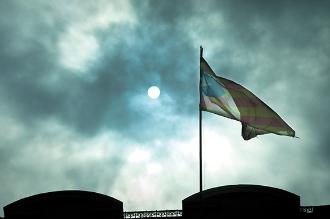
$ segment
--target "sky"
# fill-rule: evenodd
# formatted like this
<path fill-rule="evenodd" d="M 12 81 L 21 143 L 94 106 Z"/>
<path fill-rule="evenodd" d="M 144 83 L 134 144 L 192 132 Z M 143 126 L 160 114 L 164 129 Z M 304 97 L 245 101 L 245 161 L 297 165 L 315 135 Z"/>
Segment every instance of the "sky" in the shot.
<path fill-rule="evenodd" d="M 296 131 L 297 138 L 268 134 L 246 141 L 241 137 L 241 126 L 239 122 L 206 112 L 202 113 L 203 171 L 203 189 L 236 184 L 253 184 L 269 186 L 287 190 L 300 196 L 301 205 L 321 205 L 330 204 L 330 127 L 328 119 L 330 115 L 330 42 L 330 2 L 319 0 L 312 1 L 214 0 L 197 1 L 189 0 L 123 0 L 113 1 L 105 0 L 85 1 L 1 0 L 0 8 L 0 208 L 22 198 L 40 193 L 61 190 L 85 190 L 105 194 L 122 201 L 125 211 L 179 209 L 183 199 L 199 191 L 199 95 L 198 90 L 200 45 L 204 48 L 203 56 L 218 75 L 234 81 L 246 87 L 273 109 Z M 147 94 L 149 86 L 158 86 L 161 92 L 159 99 L 150 99 Z"/>

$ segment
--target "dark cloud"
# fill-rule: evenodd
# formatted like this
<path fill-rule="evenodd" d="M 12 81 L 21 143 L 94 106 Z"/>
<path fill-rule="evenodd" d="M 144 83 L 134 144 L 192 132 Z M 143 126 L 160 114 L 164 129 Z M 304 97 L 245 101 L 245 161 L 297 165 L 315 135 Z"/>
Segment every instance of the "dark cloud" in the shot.
<path fill-rule="evenodd" d="M 29 13 L 25 16 L 32 20 L 33 30 L 27 30 L 38 37 L 25 39 L 23 35 L 14 40 L 25 46 L 23 53 L 18 51 L 16 55 L 7 54 L 14 52 L 19 49 L 7 47 L 6 40 L 2 40 L 4 49 L 10 51 L 2 55 L 2 68 L 9 74 L 3 74 L 3 82 L 6 87 L 4 95 L 17 111 L 21 119 L 32 122 L 54 116 L 64 121 L 68 124 L 87 134 L 95 133 L 104 126 L 119 129 L 124 131 L 131 129 L 130 134 L 138 130 L 137 124 L 148 123 L 146 116 L 131 108 L 128 103 L 136 91 L 145 90 L 152 84 L 157 84 L 174 99 L 177 109 L 172 113 L 185 112 L 191 112 L 192 106 L 195 102 L 197 72 L 194 66 L 186 64 L 195 62 L 192 58 L 193 51 L 186 39 L 186 34 L 178 27 L 165 24 L 166 18 L 154 22 L 154 18 L 159 17 L 154 11 L 156 6 L 161 10 L 170 10 L 170 5 L 163 7 L 156 5 L 148 5 L 138 19 L 140 23 L 134 27 L 126 26 L 110 27 L 109 32 L 105 32 L 100 36 L 101 48 L 111 48 L 111 50 L 102 50 L 102 57 L 95 67 L 89 68 L 87 74 L 96 75 L 91 82 L 78 77 L 70 76 L 71 72 L 58 65 L 57 44 L 44 45 L 43 41 L 58 39 L 61 28 L 47 25 L 43 23 Z M 61 74 L 60 78 L 55 87 L 49 87 L 45 80 L 53 74 Z M 17 35 L 18 28 L 13 30 L 4 28 L 6 33 L 4 38 L 9 38 L 13 35 Z M 120 43 L 112 44 L 111 40 L 116 37 L 120 38 Z M 115 36 L 107 39 L 104 35 Z M 137 135 L 143 135 L 140 131 Z"/>

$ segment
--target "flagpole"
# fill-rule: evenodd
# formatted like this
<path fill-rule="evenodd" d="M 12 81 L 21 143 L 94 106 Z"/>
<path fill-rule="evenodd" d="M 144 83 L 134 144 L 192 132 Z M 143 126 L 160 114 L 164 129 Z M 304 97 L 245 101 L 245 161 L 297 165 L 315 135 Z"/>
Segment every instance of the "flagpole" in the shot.
<path fill-rule="evenodd" d="M 199 218 L 202 219 L 203 219 L 203 207 L 202 196 L 203 186 L 202 177 L 203 179 L 202 170 L 202 112 L 201 108 L 202 94 L 201 90 L 202 88 L 202 70 L 201 66 L 200 66 L 200 70 L 199 89 L 199 99 L 200 97 L 199 104 L 199 168 L 200 174 L 199 181 L 200 186 L 199 199 L 200 205 L 199 214 Z M 204 47 L 200 46 L 200 64 L 201 65 L 203 54 L 203 48 Z"/>
<path fill-rule="evenodd" d="M 199 94 L 200 98 L 199 103 L 199 160 L 200 178 L 199 176 L 200 184 L 200 194 L 201 194 L 203 189 L 202 176 L 202 114 L 201 105 L 202 95 L 201 91 L 202 83 L 202 73 L 201 66 L 200 67 L 200 73 L 199 90 Z M 203 55 L 203 48 L 204 47 L 200 46 L 200 64 L 201 64 Z"/>

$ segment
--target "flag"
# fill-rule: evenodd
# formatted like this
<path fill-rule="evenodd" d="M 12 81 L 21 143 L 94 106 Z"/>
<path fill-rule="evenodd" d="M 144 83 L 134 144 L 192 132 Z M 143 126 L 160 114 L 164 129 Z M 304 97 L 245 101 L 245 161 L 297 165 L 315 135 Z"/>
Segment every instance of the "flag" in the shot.
<path fill-rule="evenodd" d="M 240 121 L 242 125 L 242 136 L 244 140 L 248 140 L 259 135 L 271 133 L 279 135 L 283 135 L 295 137 L 295 131 L 275 112 L 267 105 L 250 91 L 239 84 L 232 81 L 216 75 L 210 67 L 202 56 L 200 65 L 201 71 L 200 98 L 200 110 L 209 112 L 235 120 Z"/>

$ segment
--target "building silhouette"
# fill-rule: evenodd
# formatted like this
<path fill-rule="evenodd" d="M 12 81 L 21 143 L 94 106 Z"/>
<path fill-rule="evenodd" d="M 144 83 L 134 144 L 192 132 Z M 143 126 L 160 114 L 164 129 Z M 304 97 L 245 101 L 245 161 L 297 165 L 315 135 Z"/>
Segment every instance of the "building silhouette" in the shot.
<path fill-rule="evenodd" d="M 25 218 L 46 219 L 58 219 L 63 218 L 67 219 L 78 218 L 98 218 L 102 219 L 109 218 L 123 219 L 123 202 L 108 196 L 92 192 L 73 190 L 68 191 L 61 191 L 45 193 L 40 194 L 21 199 L 4 207 L 4 217 L 10 219 L 21 219 Z"/>
<path fill-rule="evenodd" d="M 230 185 L 213 188 L 205 190 L 201 193 L 194 194 L 182 200 L 182 210 L 135 211 L 123 212 L 123 202 L 109 196 L 93 192 L 76 190 L 68 190 L 43 193 L 21 199 L 7 205 L 3 208 L 4 212 L 4 219 L 21 219 L 25 218 L 44 219 L 67 218 L 134 219 L 142 218 L 149 219 L 198 219 L 202 218 L 206 219 L 221 218 L 294 218 L 298 219 L 305 218 L 311 219 L 330 218 L 330 205 L 316 206 L 300 206 L 300 197 L 293 193 L 277 188 L 267 186 L 239 184 L 240 185 Z"/>
<path fill-rule="evenodd" d="M 183 200 L 183 212 L 184 218 L 190 219 L 201 218 L 201 214 L 207 218 L 262 218 L 297 218 L 299 213 L 300 205 L 300 197 L 294 194 L 283 190 L 270 187 L 255 185 L 231 185 L 227 186 L 219 187 L 206 190 L 202 194 L 198 193 L 193 195 Z"/>

